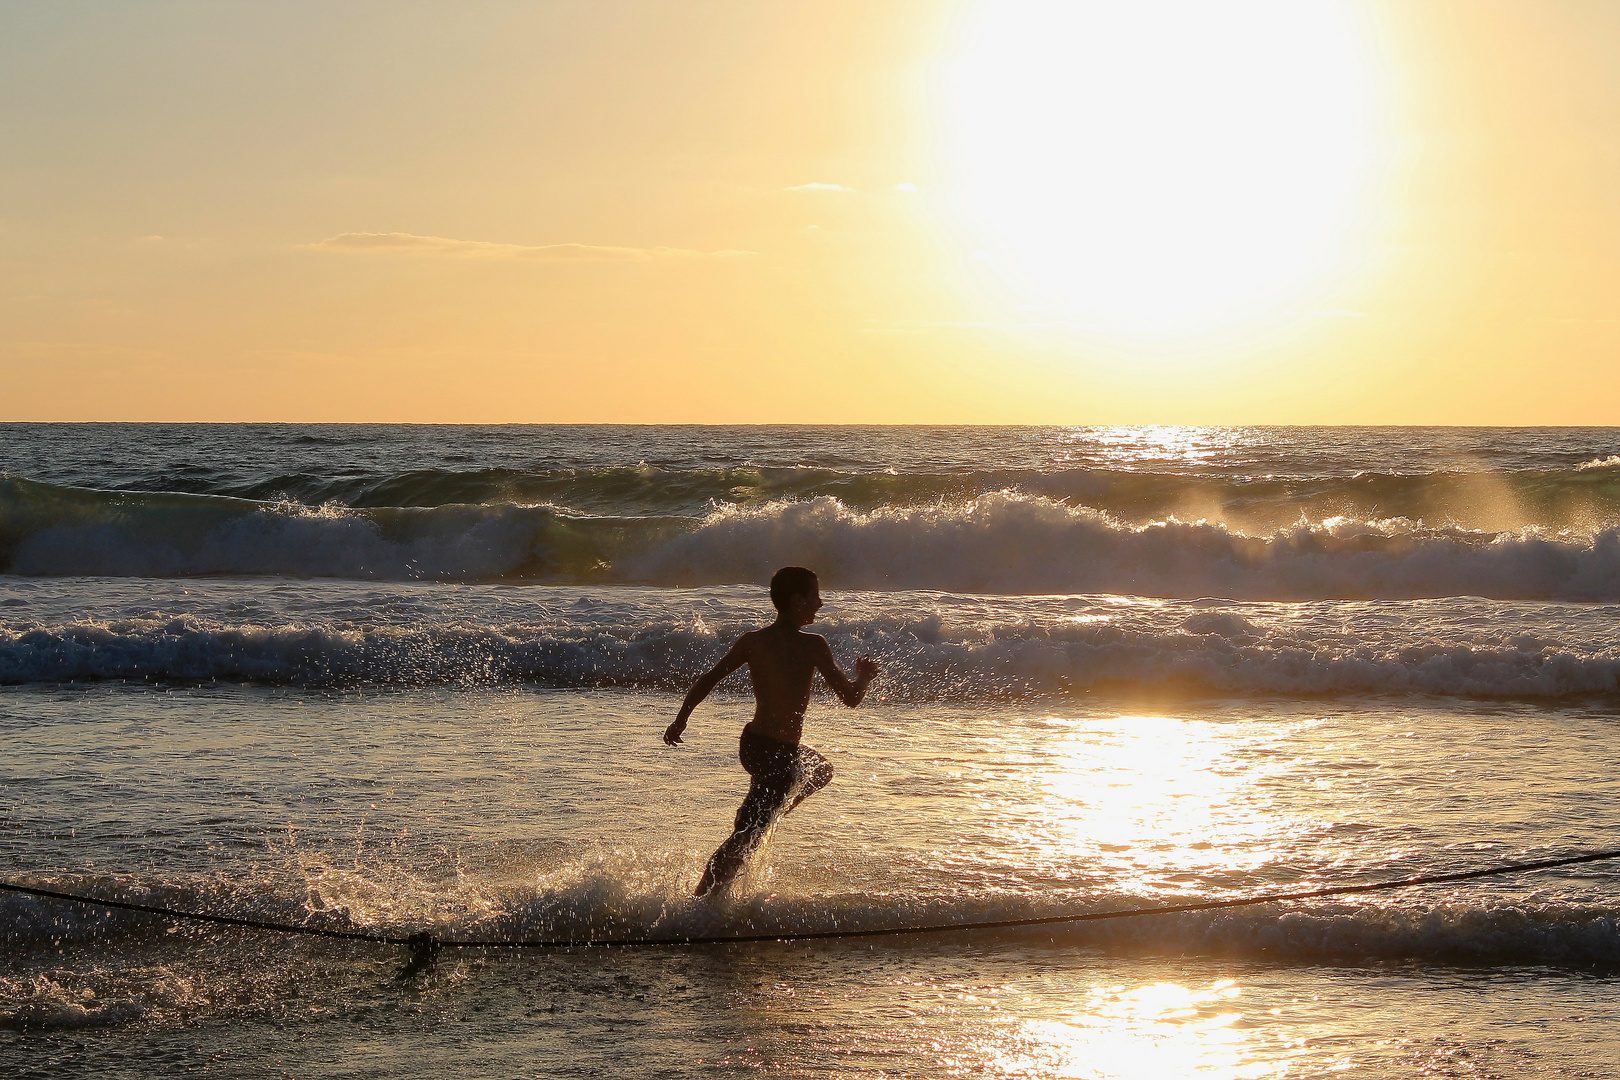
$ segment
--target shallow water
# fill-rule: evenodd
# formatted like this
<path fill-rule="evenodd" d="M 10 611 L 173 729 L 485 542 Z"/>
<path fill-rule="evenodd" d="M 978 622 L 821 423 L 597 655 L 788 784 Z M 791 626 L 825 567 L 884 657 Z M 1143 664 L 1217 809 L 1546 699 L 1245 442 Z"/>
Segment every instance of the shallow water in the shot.
<path fill-rule="evenodd" d="M 813 736 L 840 772 L 832 786 L 778 825 L 759 868 L 722 902 L 698 903 L 685 895 L 743 791 L 733 742 L 748 703 L 732 696 L 699 713 L 686 751 L 658 744 L 671 699 L 634 691 L 422 690 L 373 693 L 220 686 L 151 689 L 14 687 L 3 694 L 5 872 L 12 881 L 282 921 L 499 939 L 854 928 L 1036 916 L 1446 870 L 1603 845 L 1617 824 L 1615 717 L 1580 709 L 1359 702 L 1352 708 L 1235 700 L 1131 712 L 1103 702 L 1049 709 L 879 706 L 816 716 Z M 233 1074 L 432 1075 L 475 1052 L 486 1075 L 674 1075 L 696 1064 L 885 1075 L 1146 1076 L 1160 1068 L 1216 1076 L 1532 1068 L 1599 1076 L 1620 1046 L 1612 1030 L 1620 877 L 1601 866 L 1335 901 L 918 939 L 519 953 L 447 952 L 424 978 L 396 985 L 402 949 L 282 938 L 14 898 L 0 902 L 9 934 L 0 990 L 7 1058 L 43 1072 L 64 1061 L 101 1072 L 179 1064 Z"/>

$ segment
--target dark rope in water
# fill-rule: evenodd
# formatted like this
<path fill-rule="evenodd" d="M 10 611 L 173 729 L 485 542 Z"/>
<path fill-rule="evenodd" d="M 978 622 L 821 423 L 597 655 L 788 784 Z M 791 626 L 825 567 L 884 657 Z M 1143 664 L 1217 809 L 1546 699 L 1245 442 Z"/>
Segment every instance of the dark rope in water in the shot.
<path fill-rule="evenodd" d="M 1511 863 L 1471 871 L 1415 876 L 1399 879 L 1185 904 L 1014 919 L 861 929 L 810 931 L 781 930 L 765 933 L 730 935 L 697 935 L 644 938 L 505 940 L 439 939 L 426 932 L 405 936 L 277 923 L 205 912 L 195 912 L 47 890 L 0 881 L 0 890 L 44 899 L 57 900 L 199 922 L 292 934 L 426 948 L 492 948 L 657 947 L 762 942 L 779 942 L 925 934 L 1025 927 L 1197 912 L 1407 888 L 1537 871 L 1620 858 L 1620 848 L 1539 861 Z"/>

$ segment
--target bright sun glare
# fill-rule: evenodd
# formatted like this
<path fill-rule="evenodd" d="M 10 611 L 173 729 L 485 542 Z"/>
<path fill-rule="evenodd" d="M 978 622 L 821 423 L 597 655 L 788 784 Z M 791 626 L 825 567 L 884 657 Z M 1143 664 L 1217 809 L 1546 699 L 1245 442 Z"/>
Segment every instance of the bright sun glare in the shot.
<path fill-rule="evenodd" d="M 1265 315 L 1335 273 L 1352 255 L 1361 203 L 1374 167 L 1373 108 L 1375 70 L 1366 36 L 1345 0 L 1101 0 L 978 0 L 962 23 L 960 45 L 943 81 L 950 156 L 961 219 L 998 278 L 1027 304 L 1057 311 L 1086 329 L 1151 336 L 1194 334 Z"/>

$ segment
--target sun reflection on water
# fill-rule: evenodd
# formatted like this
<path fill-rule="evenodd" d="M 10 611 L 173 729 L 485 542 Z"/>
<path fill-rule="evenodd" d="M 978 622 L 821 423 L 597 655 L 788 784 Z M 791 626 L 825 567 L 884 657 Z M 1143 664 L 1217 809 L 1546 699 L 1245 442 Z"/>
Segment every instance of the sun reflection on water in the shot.
<path fill-rule="evenodd" d="M 1130 892 L 1186 891 L 1222 874 L 1246 875 L 1287 859 L 1296 839 L 1317 827 L 1296 809 L 1284 809 L 1265 783 L 1283 765 L 1221 725 L 1162 716 L 1130 715 L 1068 731 L 1042 749 L 1048 764 L 1030 794 L 1032 805 L 1015 827 L 1030 829 L 1024 840 L 1045 848 L 1045 861 L 1054 866 L 1093 865 L 1108 872 L 1113 887 Z"/>
<path fill-rule="evenodd" d="M 1256 432 L 1239 429 L 1177 425 L 1117 425 L 1072 429 L 1070 449 L 1055 448 L 1055 456 L 1060 462 L 1082 452 L 1088 460 L 1099 459 L 1109 467 L 1127 469 L 1166 464 L 1189 466 L 1225 460 L 1246 443 L 1256 440 Z"/>
<path fill-rule="evenodd" d="M 1197 1076 L 1211 1080 L 1235 1080 L 1276 1075 L 1286 1071 L 1287 1063 L 1268 1054 L 1269 1060 L 1255 1060 L 1255 1049 L 1242 1013 L 1234 1008 L 1242 990 L 1231 980 L 1220 980 L 1200 990 L 1162 981 L 1129 989 L 1123 986 L 1092 987 L 1083 1009 L 1062 1020 L 1041 1019 L 1024 1021 L 1012 1047 L 995 1058 L 994 1065 L 1001 1075 L 1043 1077 L 1170 1077 Z"/>

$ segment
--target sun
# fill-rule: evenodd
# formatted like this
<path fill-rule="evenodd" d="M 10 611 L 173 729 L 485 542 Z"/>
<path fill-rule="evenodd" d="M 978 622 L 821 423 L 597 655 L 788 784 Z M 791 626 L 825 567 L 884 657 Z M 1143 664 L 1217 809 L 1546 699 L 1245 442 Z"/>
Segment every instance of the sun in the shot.
<path fill-rule="evenodd" d="M 1367 33 L 1346 0 L 977 0 L 962 17 L 958 47 L 943 67 L 942 106 L 955 215 L 979 258 L 1024 304 L 1063 312 L 1076 326 L 1109 332 L 1149 335 L 1195 334 L 1272 313 L 1345 268 L 1353 260 L 1378 159 L 1376 131 L 1377 68 Z"/>

